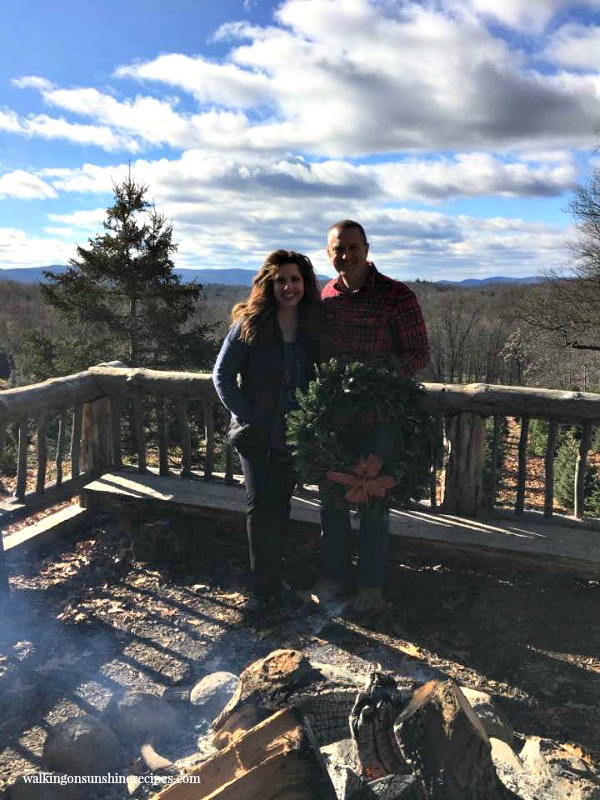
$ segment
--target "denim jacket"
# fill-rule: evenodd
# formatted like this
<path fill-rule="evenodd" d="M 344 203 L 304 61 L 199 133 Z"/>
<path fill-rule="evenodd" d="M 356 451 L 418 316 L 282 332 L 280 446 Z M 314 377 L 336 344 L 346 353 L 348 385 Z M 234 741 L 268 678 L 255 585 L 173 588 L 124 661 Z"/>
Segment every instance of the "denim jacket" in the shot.
<path fill-rule="evenodd" d="M 284 342 L 279 326 L 275 326 L 276 332 L 265 341 L 246 343 L 240 340 L 240 324 L 236 323 L 227 334 L 213 369 L 213 383 L 222 402 L 239 423 L 255 425 L 273 446 L 284 447 L 283 419 L 286 412 L 298 406 L 294 399 L 291 403 L 284 397 Z M 304 391 L 314 375 L 314 366 L 317 360 L 317 349 L 305 332 L 299 329 L 295 349 L 296 388 Z"/>

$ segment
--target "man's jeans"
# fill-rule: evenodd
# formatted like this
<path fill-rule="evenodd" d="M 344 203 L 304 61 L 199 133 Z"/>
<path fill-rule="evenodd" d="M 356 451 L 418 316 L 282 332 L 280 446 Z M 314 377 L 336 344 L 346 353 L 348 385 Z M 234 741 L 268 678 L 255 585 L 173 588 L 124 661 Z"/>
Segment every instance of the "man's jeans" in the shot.
<path fill-rule="evenodd" d="M 359 584 L 361 588 L 382 588 L 385 580 L 386 559 L 389 534 L 389 514 L 387 506 L 379 500 L 371 505 L 363 504 L 359 505 L 360 529 L 359 562 Z M 321 492 L 321 575 L 342 585 L 347 581 L 350 556 L 351 530 L 349 508 L 339 507 L 339 499 L 334 501 L 329 492 Z M 391 432 L 387 426 L 379 425 L 372 428 L 362 436 L 361 452 L 363 457 L 373 454 L 383 460 L 391 451 L 393 444 Z"/>

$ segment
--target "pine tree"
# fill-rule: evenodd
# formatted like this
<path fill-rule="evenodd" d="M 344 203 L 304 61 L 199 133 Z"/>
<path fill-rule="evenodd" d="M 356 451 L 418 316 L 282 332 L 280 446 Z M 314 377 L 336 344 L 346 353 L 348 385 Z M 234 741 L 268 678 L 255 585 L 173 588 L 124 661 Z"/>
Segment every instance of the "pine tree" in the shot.
<path fill-rule="evenodd" d="M 74 341 L 93 338 L 93 348 L 105 360 L 123 360 L 130 366 L 190 368 L 205 365 L 211 354 L 211 344 L 206 341 L 209 326 L 189 323 L 202 287 L 195 283 L 183 284 L 175 273 L 172 258 L 178 247 L 173 241 L 173 227 L 146 197 L 149 187 L 136 181 L 129 172 L 123 183 L 113 183 L 114 203 L 107 210 L 104 231 L 89 240 L 89 248 L 77 246 L 77 258 L 71 260 L 65 273 L 44 272 L 47 282 L 41 285 L 43 297 L 69 325 L 69 332 Z M 78 349 L 89 357 L 90 348 Z"/>

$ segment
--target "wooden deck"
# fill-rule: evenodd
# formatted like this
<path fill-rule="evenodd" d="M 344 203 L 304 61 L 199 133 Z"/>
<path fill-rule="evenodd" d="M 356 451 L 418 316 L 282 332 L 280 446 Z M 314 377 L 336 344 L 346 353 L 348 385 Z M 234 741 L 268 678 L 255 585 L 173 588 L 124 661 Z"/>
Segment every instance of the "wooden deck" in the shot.
<path fill-rule="evenodd" d="M 545 520 L 542 515 L 530 512 L 518 517 L 512 512 L 496 512 L 488 518 L 475 520 L 442 514 L 425 506 L 416 505 L 410 509 L 392 509 L 390 551 L 399 554 L 403 552 L 419 552 L 433 557 L 453 554 L 470 560 L 487 559 L 504 562 L 510 566 L 574 572 L 587 577 L 600 577 L 600 526 L 596 520 L 581 521 L 570 517 L 556 516 L 551 520 Z M 82 503 L 93 510 L 122 502 L 146 503 L 150 506 L 172 503 L 183 509 L 211 509 L 244 514 L 246 509 L 245 493 L 241 478 L 237 477 L 234 485 L 226 484 L 221 476 L 209 481 L 200 479 L 184 480 L 174 476 L 159 476 L 151 472 L 140 474 L 134 471 L 110 472 L 87 485 L 82 492 Z M 319 526 L 319 503 L 316 491 L 305 489 L 294 496 L 292 503 L 292 519 Z M 353 513 L 353 527 L 358 525 L 357 515 Z"/>

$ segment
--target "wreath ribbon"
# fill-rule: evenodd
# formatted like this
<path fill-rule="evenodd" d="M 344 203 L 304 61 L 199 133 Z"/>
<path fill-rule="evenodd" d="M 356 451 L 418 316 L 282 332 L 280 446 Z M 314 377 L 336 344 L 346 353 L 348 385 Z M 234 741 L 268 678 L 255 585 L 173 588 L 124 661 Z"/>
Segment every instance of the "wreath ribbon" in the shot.
<path fill-rule="evenodd" d="M 367 503 L 374 497 L 383 498 L 386 494 L 396 483 L 393 477 L 379 474 L 383 461 L 371 453 L 366 459 L 361 459 L 353 469 L 352 474 L 335 471 L 327 471 L 326 478 L 336 483 L 349 487 L 345 494 L 346 500 L 353 503 Z"/>

